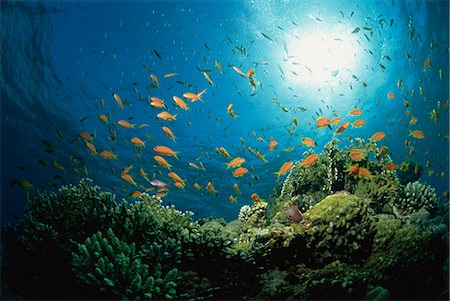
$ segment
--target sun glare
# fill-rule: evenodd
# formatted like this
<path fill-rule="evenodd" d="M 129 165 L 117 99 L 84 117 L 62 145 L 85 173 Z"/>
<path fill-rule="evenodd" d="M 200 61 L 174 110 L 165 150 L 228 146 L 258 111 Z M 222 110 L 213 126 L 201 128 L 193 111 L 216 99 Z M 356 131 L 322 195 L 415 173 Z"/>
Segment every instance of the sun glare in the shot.
<path fill-rule="evenodd" d="M 332 81 L 335 78 L 341 78 L 346 74 L 348 70 L 352 70 L 356 67 L 355 64 L 357 53 L 359 48 L 354 37 L 349 34 L 344 34 L 336 29 L 335 31 L 324 30 L 308 32 L 301 34 L 293 34 L 286 43 L 288 59 L 286 62 L 288 67 L 288 72 L 287 79 L 291 82 L 305 82 L 318 84 Z"/>

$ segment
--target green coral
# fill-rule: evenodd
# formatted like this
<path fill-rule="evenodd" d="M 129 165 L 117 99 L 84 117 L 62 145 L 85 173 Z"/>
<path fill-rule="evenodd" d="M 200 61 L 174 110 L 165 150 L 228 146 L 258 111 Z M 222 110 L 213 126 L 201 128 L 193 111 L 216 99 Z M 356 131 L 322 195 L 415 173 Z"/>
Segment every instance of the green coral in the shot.
<path fill-rule="evenodd" d="M 401 207 L 402 188 L 394 172 L 383 167 L 392 160 L 386 153 L 381 153 L 374 142 L 355 139 L 348 148 L 339 149 L 337 139 L 330 142 L 311 167 L 293 167 L 280 191 L 266 202 L 256 202 L 242 207 L 237 220 L 230 222 L 214 217 L 193 221 L 193 213 L 179 211 L 173 206 L 165 206 L 160 199 L 145 193 L 134 203 L 116 202 L 112 194 L 103 192 L 89 180 L 83 180 L 77 185 L 63 187 L 55 193 L 39 194 L 29 201 L 24 218 L 17 226 L 4 227 L 2 231 L 2 297 L 33 299 L 101 298 L 124 299 L 175 298 L 186 299 L 271 299 L 382 299 L 391 294 L 393 298 L 436 298 L 448 291 L 448 251 L 448 206 L 419 206 L 410 213 Z M 353 164 L 351 148 L 365 149 L 365 154 L 357 164 L 369 170 L 372 176 L 364 178 L 353 176 L 345 170 Z M 303 213 L 303 221 L 292 222 L 287 216 L 286 208 L 297 204 Z"/>
<path fill-rule="evenodd" d="M 430 271 L 439 270 L 448 254 L 445 254 L 444 247 L 449 242 L 441 237 L 448 237 L 448 230 L 440 224 L 435 226 L 432 222 L 425 230 L 420 225 L 411 224 L 409 225 L 403 224 L 401 220 L 395 219 L 388 220 L 382 219 L 376 223 L 376 234 L 373 241 L 373 248 L 370 256 L 364 264 L 364 268 L 370 272 L 372 278 L 385 288 L 395 295 L 407 298 L 419 298 L 426 295 L 431 296 L 433 295 L 437 297 L 440 294 L 439 287 L 444 284 L 440 281 L 429 282 L 429 276 Z M 421 288 L 420 283 L 427 283 L 428 292 L 424 292 Z"/>
<path fill-rule="evenodd" d="M 78 252 L 73 252 L 73 270 L 76 278 L 81 286 L 85 285 L 91 288 L 91 295 L 97 298 L 112 299 L 124 298 L 129 299 L 147 299 L 158 298 L 173 299 L 176 295 L 176 290 L 177 268 L 172 269 L 165 273 L 160 262 L 150 266 L 142 262 L 140 254 L 136 250 L 137 248 L 134 242 L 130 244 L 121 240 L 114 234 L 112 229 L 109 229 L 105 235 L 99 232 L 86 239 L 84 243 L 78 245 Z M 148 252 L 158 260 L 165 255 L 163 253 L 158 254 L 158 249 L 156 244 Z"/>
<path fill-rule="evenodd" d="M 312 254 L 311 261 L 315 264 L 321 265 L 329 263 L 335 260 L 340 260 L 343 262 L 351 262 L 356 263 L 361 262 L 368 256 L 374 233 L 371 225 L 371 219 L 368 213 L 368 206 L 362 199 L 355 196 L 344 194 L 329 196 L 308 210 L 304 215 L 305 222 L 296 226 L 299 230 L 304 232 L 307 248 L 309 248 Z"/>
<path fill-rule="evenodd" d="M 375 211 L 379 213 L 384 212 L 390 212 L 390 209 L 398 197 L 401 186 L 394 173 L 389 171 L 381 171 L 380 173 L 373 176 L 370 181 L 364 179 L 360 179 L 353 187 L 349 185 L 346 189 L 354 192 L 354 194 L 362 198 L 367 199 L 371 201 L 371 206 Z"/>
<path fill-rule="evenodd" d="M 403 197 L 400 198 L 396 204 L 402 212 L 406 214 L 415 212 L 421 209 L 425 209 L 430 212 L 437 208 L 438 203 L 437 202 L 436 193 L 434 188 L 428 185 L 423 184 L 419 182 L 413 182 L 406 185 L 404 189 Z"/>
<path fill-rule="evenodd" d="M 298 265 L 291 271 L 285 271 L 276 269 L 268 271 L 260 277 L 261 292 L 258 297 L 264 299 L 312 300 L 342 299 L 340 300 L 362 299 L 369 283 L 369 273 L 358 270 L 357 266 L 345 264 L 339 261 L 335 261 L 321 268 L 315 269 L 310 269 L 303 265 Z"/>
<path fill-rule="evenodd" d="M 268 205 L 266 202 L 260 201 L 262 202 L 256 202 L 252 204 L 252 206 L 245 205 L 241 208 L 237 218 L 241 221 L 244 231 L 250 228 L 260 227 L 265 225 L 267 222 L 266 217 L 266 213 Z"/>

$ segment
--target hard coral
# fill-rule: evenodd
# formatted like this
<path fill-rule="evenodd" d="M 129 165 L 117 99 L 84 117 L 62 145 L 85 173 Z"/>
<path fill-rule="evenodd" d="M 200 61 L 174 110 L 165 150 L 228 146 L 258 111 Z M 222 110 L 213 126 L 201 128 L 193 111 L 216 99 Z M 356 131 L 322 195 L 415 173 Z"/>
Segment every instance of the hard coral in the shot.
<path fill-rule="evenodd" d="M 423 208 L 429 211 L 436 209 L 438 205 L 436 195 L 435 188 L 428 185 L 423 184 L 419 182 L 413 182 L 406 185 L 404 189 L 404 197 L 400 198 L 397 204 L 400 210 L 407 214 L 412 213 L 418 211 Z"/>
<path fill-rule="evenodd" d="M 141 257 L 134 242 L 130 244 L 121 240 L 109 229 L 105 235 L 99 232 L 86 239 L 85 242 L 78 245 L 78 251 L 72 253 L 73 261 L 73 270 L 78 281 L 81 287 L 86 286 L 91 287 L 90 296 L 97 298 L 110 299 L 145 299 L 158 298 L 173 299 L 176 295 L 176 289 L 177 268 L 164 272 L 162 265 L 159 262 L 154 265 L 150 266 L 142 262 Z"/>
<path fill-rule="evenodd" d="M 364 261 L 369 255 L 374 233 L 371 225 L 371 221 L 367 209 L 367 205 L 362 199 L 352 195 L 342 194 L 329 196 L 308 210 L 304 215 L 305 223 L 295 227 L 305 227 L 305 233 L 306 245 L 312 252 L 311 263 L 320 266 L 331 262 L 335 260 L 339 260 L 343 262 L 356 263 Z"/>

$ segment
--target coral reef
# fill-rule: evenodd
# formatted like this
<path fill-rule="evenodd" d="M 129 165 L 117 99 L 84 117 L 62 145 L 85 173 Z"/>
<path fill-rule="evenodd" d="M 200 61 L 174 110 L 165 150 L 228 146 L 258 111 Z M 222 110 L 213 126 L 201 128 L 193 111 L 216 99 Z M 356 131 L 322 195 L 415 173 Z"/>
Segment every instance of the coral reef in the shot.
<path fill-rule="evenodd" d="M 448 294 L 448 204 L 438 204 L 434 189 L 417 181 L 403 186 L 395 172 L 384 167 L 392 161 L 387 153 L 381 151 L 374 142 L 355 138 L 347 148 L 338 148 L 338 140 L 334 139 L 327 144 L 315 163 L 308 167 L 294 165 L 283 184 L 270 199 L 242 206 L 236 220 L 230 222 L 214 217 L 194 221 L 192 212 L 185 212 L 164 204 L 160 198 L 143 193 L 137 201 L 129 204 L 125 199 L 117 203 L 113 194 L 102 191 L 86 178 L 77 185 L 64 186 L 54 193 L 39 193 L 28 201 L 24 217 L 16 226 L 7 226 L 2 229 L 2 298 L 19 299 L 181 299 L 364 299 L 368 300 L 397 299 L 435 299 Z"/>
<path fill-rule="evenodd" d="M 405 186 L 404 191 L 404 196 L 396 203 L 401 211 L 406 214 L 412 213 L 420 210 L 421 209 L 426 209 L 427 211 L 431 211 L 437 208 L 438 203 L 437 202 L 436 193 L 434 188 L 416 181 L 416 182 L 409 183 Z"/>
<path fill-rule="evenodd" d="M 357 263 L 361 262 L 368 257 L 368 250 L 370 248 L 374 234 L 370 218 L 367 211 L 367 204 L 361 199 L 352 195 L 340 194 L 329 196 L 308 210 L 304 215 L 305 223 L 296 227 L 304 227 L 304 237 L 307 242 L 306 246 L 312 251 L 311 264 L 321 266 L 339 259 L 342 262 Z"/>
<path fill-rule="evenodd" d="M 166 252 L 160 252 L 161 246 L 155 243 L 151 248 L 147 250 L 147 254 L 151 254 L 158 263 L 150 267 L 142 262 L 141 258 L 147 256 L 137 252 L 135 243 L 128 244 L 117 237 L 110 228 L 104 236 L 100 231 L 86 239 L 84 243 L 78 245 L 78 252 L 72 252 L 73 260 L 72 268 L 80 286 L 88 286 L 91 290 L 89 295 L 95 298 L 108 299 L 135 299 L 135 300 L 156 298 L 173 299 L 176 295 L 176 289 L 177 269 L 175 268 L 163 273 L 163 265 L 158 261 L 162 261 L 160 257 L 173 255 Z"/>

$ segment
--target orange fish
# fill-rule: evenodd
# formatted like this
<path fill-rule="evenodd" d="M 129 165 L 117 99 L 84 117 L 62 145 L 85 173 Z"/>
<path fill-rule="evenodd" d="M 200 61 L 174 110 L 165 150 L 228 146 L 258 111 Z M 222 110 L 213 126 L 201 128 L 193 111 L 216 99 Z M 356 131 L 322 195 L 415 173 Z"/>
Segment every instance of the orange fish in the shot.
<path fill-rule="evenodd" d="M 386 136 L 384 132 L 379 132 L 375 133 L 371 138 L 368 138 L 372 141 L 378 141 L 382 140 Z"/>
<path fill-rule="evenodd" d="M 123 109 L 123 104 L 121 99 L 120 96 L 114 93 L 113 96 L 115 99 L 120 108 Z"/>
<path fill-rule="evenodd" d="M 278 143 L 277 141 L 272 138 L 274 137 L 270 137 L 269 150 L 270 151 L 272 151 L 276 146 L 277 148 Z"/>
<path fill-rule="evenodd" d="M 361 167 L 359 167 L 359 172 L 358 174 L 360 177 L 369 178 L 369 179 L 372 178 L 372 174 L 365 168 Z"/>
<path fill-rule="evenodd" d="M 176 138 L 173 133 L 168 127 L 164 126 L 163 125 L 162 129 L 165 135 L 170 138 L 175 142 L 176 142 Z"/>
<path fill-rule="evenodd" d="M 231 195 L 229 197 L 229 201 L 232 203 L 236 203 L 237 202 L 237 198 Z"/>
<path fill-rule="evenodd" d="M 91 135 L 85 132 L 80 132 L 80 134 L 79 135 L 84 139 L 87 141 L 92 141 L 93 139 Z"/>
<path fill-rule="evenodd" d="M 217 192 L 214 188 L 214 187 L 211 182 L 212 181 L 209 181 L 206 186 L 207 191 L 212 194 L 216 194 Z"/>
<path fill-rule="evenodd" d="M 352 127 L 355 127 L 356 128 L 364 126 L 366 123 L 367 122 L 363 119 L 358 119 L 354 121 L 352 125 Z"/>
<path fill-rule="evenodd" d="M 138 191 L 134 191 L 130 193 L 129 196 L 133 198 L 137 198 L 141 197 L 142 193 Z"/>
<path fill-rule="evenodd" d="M 198 190 L 201 191 L 202 189 L 202 188 L 198 183 L 194 183 L 193 187 Z"/>
<path fill-rule="evenodd" d="M 235 158 L 228 163 L 226 165 L 228 170 L 231 167 L 240 167 L 245 161 L 245 159 L 243 158 L 238 157 L 236 158 Z"/>
<path fill-rule="evenodd" d="M 155 76 L 157 75 L 151 74 L 150 76 L 153 83 L 156 87 L 159 87 L 159 82 L 157 77 Z"/>
<path fill-rule="evenodd" d="M 316 124 L 318 128 L 323 128 L 328 125 L 330 124 L 330 120 L 328 118 L 324 117 L 320 117 L 316 120 Z"/>
<path fill-rule="evenodd" d="M 90 142 L 88 140 L 86 143 L 87 146 L 90 150 L 93 155 L 96 155 L 97 153 L 95 146 Z"/>
<path fill-rule="evenodd" d="M 309 147 L 314 147 L 316 146 L 316 142 L 310 138 L 306 137 L 302 139 L 302 143 Z"/>
<path fill-rule="evenodd" d="M 173 96 L 173 98 L 175 105 L 176 105 L 182 109 L 186 111 L 190 109 L 189 108 L 185 102 L 180 98 L 176 96 Z"/>
<path fill-rule="evenodd" d="M 334 133 L 334 135 L 340 134 L 341 133 L 347 129 L 350 124 L 351 123 L 347 121 L 347 122 L 342 123 Z"/>
<path fill-rule="evenodd" d="M 182 189 L 184 190 L 185 188 L 185 184 L 181 182 L 176 181 L 174 184 L 177 188 Z"/>
<path fill-rule="evenodd" d="M 231 157 L 227 151 L 224 147 L 220 147 L 219 150 L 220 153 L 224 156 L 229 159 L 231 159 Z"/>
<path fill-rule="evenodd" d="M 115 154 L 111 151 L 105 150 L 100 153 L 100 156 L 106 159 L 117 159 L 118 155 Z"/>
<path fill-rule="evenodd" d="M 240 167 L 236 169 L 233 172 L 233 177 L 241 177 L 245 175 L 248 171 L 247 169 L 243 167 Z"/>
<path fill-rule="evenodd" d="M 392 100 L 393 99 L 395 98 L 395 94 L 393 92 L 389 91 L 387 95 L 388 99 Z"/>
<path fill-rule="evenodd" d="M 362 155 L 358 154 L 354 155 L 352 155 L 351 158 L 351 160 L 357 162 L 362 160 L 363 159 Z"/>
<path fill-rule="evenodd" d="M 319 156 L 316 154 L 312 154 L 310 155 L 300 163 L 300 167 L 301 166 L 307 167 L 311 165 L 317 160 Z"/>
<path fill-rule="evenodd" d="M 160 154 L 169 156 L 173 156 L 178 159 L 177 155 L 178 153 L 179 152 L 175 152 L 171 149 L 165 146 L 156 146 L 152 149 L 156 152 Z"/>
<path fill-rule="evenodd" d="M 165 111 L 162 111 L 164 112 L 161 112 L 157 114 L 157 118 L 169 121 L 177 120 L 176 119 L 177 114 L 173 115 L 172 116 L 169 112 Z"/>
<path fill-rule="evenodd" d="M 347 171 L 349 175 L 351 175 L 355 177 L 358 176 L 359 172 L 359 164 L 355 164 L 355 165 L 350 166 L 344 171 Z"/>
<path fill-rule="evenodd" d="M 362 110 L 358 109 L 355 109 L 351 111 L 350 112 L 349 114 L 353 116 L 358 116 L 362 114 Z"/>
<path fill-rule="evenodd" d="M 416 130 L 412 131 L 410 129 L 410 134 L 408 135 L 418 139 L 422 139 L 425 138 L 425 134 L 420 130 Z"/>
<path fill-rule="evenodd" d="M 51 162 L 53 163 L 51 164 L 54 168 L 64 171 L 65 169 L 61 164 L 56 161 L 53 161 L 55 162 Z"/>
<path fill-rule="evenodd" d="M 121 126 L 125 128 L 134 128 L 134 124 L 132 124 L 125 120 L 120 120 L 119 119 L 118 124 Z"/>
<path fill-rule="evenodd" d="M 227 114 L 231 117 L 235 119 L 238 117 L 240 116 L 238 115 L 234 112 L 232 108 L 233 108 L 233 104 L 229 104 L 227 108 Z"/>
<path fill-rule="evenodd" d="M 141 147 L 145 147 L 145 143 L 139 138 L 138 137 L 134 137 L 129 140 L 135 145 L 135 146 L 139 148 Z"/>
<path fill-rule="evenodd" d="M 162 76 L 165 78 L 167 78 L 172 77 L 178 75 L 178 73 L 169 73 Z"/>
<path fill-rule="evenodd" d="M 337 124 L 341 122 L 341 118 L 337 117 L 333 118 L 329 123 L 331 125 Z"/>
<path fill-rule="evenodd" d="M 108 117 L 106 115 L 102 114 L 98 116 L 101 121 L 106 124 L 110 123 L 109 122 Z"/>
<path fill-rule="evenodd" d="M 197 94 L 190 92 L 184 93 L 183 96 L 184 98 L 189 99 L 192 103 L 198 100 L 201 100 L 202 95 L 206 92 L 206 89 L 203 90 Z"/>
<path fill-rule="evenodd" d="M 178 182 L 183 183 L 184 186 L 185 181 L 178 176 L 180 175 L 178 175 L 174 172 L 169 172 L 168 175 L 174 182 Z"/>
<path fill-rule="evenodd" d="M 169 172 L 172 165 L 171 165 L 162 157 L 157 155 L 155 156 L 154 157 L 155 161 L 160 165 L 169 169 Z"/>
<path fill-rule="evenodd" d="M 121 178 L 130 184 L 136 186 L 137 184 L 134 180 L 131 175 L 124 173 L 126 174 L 121 174 Z"/>
<path fill-rule="evenodd" d="M 430 60 L 429 56 L 427 56 L 424 62 L 423 72 L 424 71 L 426 71 L 427 70 L 429 66 L 431 61 Z"/>
<path fill-rule="evenodd" d="M 240 194 L 239 187 L 237 183 L 236 182 L 233 186 L 234 191 L 238 194 Z"/>
<path fill-rule="evenodd" d="M 417 123 L 418 119 L 416 117 L 412 117 L 410 121 L 409 122 L 410 125 L 415 125 Z"/>
<path fill-rule="evenodd" d="M 278 172 L 275 172 L 276 175 L 277 173 L 277 179 L 282 175 L 286 174 L 291 168 L 293 166 L 294 162 L 290 161 L 286 162 L 280 167 L 280 168 Z"/>
<path fill-rule="evenodd" d="M 150 105 L 155 108 L 164 108 L 166 107 L 165 102 L 165 101 L 159 98 L 155 97 L 150 97 L 151 100 Z"/>
<path fill-rule="evenodd" d="M 251 196 L 251 200 L 256 203 L 262 202 L 262 200 L 260 196 L 256 193 L 253 193 Z"/>
<path fill-rule="evenodd" d="M 19 181 L 19 185 L 25 190 L 29 190 L 33 188 L 33 186 L 28 180 L 24 179 L 23 180 L 19 180 Z M 18 181 L 18 180 L 14 180 L 14 181 Z"/>
<path fill-rule="evenodd" d="M 366 149 L 351 149 L 349 150 L 350 154 L 355 155 L 360 155 L 364 154 L 365 150 Z"/>
<path fill-rule="evenodd" d="M 133 164 L 130 165 L 126 167 L 121 171 L 121 175 L 126 174 L 133 168 Z"/>
<path fill-rule="evenodd" d="M 157 197 L 162 198 L 168 195 L 166 194 L 168 193 L 163 192 L 162 193 L 158 193 L 153 196 Z"/>
<path fill-rule="evenodd" d="M 399 167 L 395 164 L 391 162 L 392 163 L 389 163 L 383 166 L 387 169 L 390 170 L 397 170 L 398 168 Z"/>

